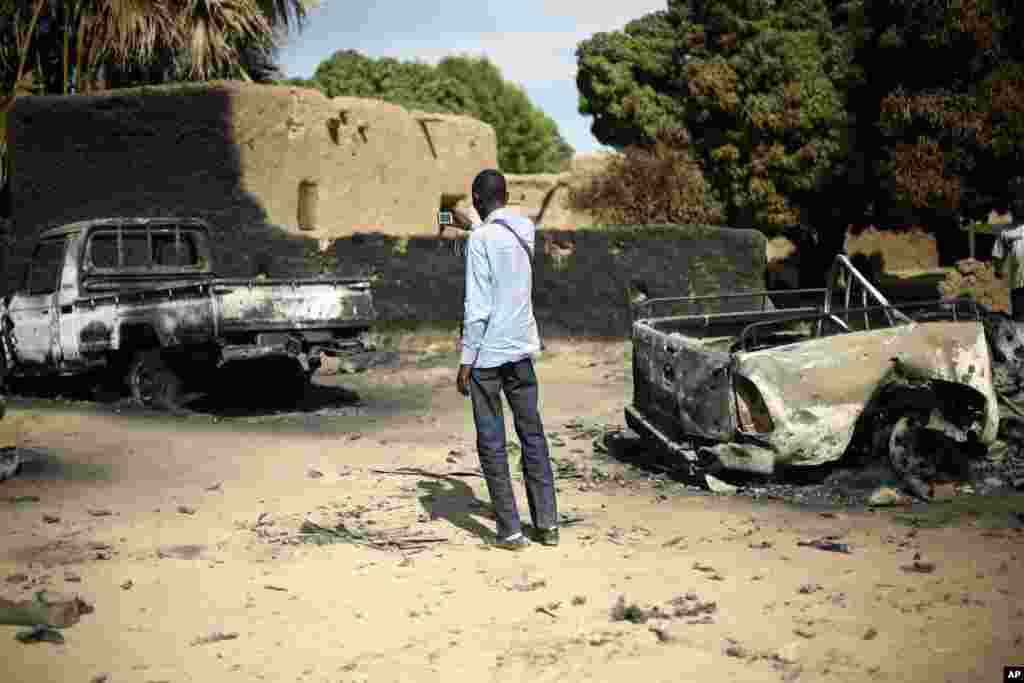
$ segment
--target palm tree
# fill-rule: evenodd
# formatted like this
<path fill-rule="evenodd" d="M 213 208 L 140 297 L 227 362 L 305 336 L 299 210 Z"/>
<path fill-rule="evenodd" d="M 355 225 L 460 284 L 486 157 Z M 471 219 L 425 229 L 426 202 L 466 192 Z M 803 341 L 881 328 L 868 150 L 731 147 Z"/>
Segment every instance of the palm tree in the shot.
<path fill-rule="evenodd" d="M 260 56 L 272 55 L 281 33 L 304 25 L 308 9 L 316 0 L 0 0 L 0 168 L 5 167 L 6 117 L 17 97 L 25 91 L 63 94 L 89 92 L 101 71 L 135 72 L 138 81 L 166 80 L 168 74 L 187 79 L 204 80 L 214 76 L 239 76 L 248 80 L 245 63 L 260 65 Z M 5 178 L 0 170 L 0 187 Z"/>

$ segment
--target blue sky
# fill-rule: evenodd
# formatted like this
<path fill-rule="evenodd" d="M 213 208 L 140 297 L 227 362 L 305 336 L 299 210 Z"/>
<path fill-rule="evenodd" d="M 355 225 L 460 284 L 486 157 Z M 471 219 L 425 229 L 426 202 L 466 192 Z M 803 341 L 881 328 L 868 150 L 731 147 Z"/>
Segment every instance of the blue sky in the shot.
<path fill-rule="evenodd" d="M 300 33 L 291 35 L 279 54 L 282 68 L 289 77 L 310 77 L 320 62 L 339 49 L 353 49 L 372 57 L 392 57 L 404 60 L 420 59 L 432 63 L 449 54 L 487 55 L 501 70 L 505 79 L 522 85 L 533 102 L 557 122 L 564 138 L 581 154 L 601 148 L 590 132 L 590 120 L 578 114 L 578 93 L 575 83 L 577 44 L 596 32 L 619 29 L 632 19 L 666 7 L 666 0 L 566 0 L 556 1 L 534 0 L 444 0 L 424 0 L 397 2 L 382 0 L 321 0 L 320 6 L 310 10 L 308 26 Z"/>

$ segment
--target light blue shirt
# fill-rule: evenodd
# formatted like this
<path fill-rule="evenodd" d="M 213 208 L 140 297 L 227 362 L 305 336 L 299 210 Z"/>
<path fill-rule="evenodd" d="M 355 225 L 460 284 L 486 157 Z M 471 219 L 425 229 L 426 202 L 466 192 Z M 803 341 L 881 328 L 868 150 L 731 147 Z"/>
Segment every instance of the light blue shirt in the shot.
<path fill-rule="evenodd" d="M 489 368 L 530 357 L 540 351 L 540 341 L 532 304 L 532 266 L 528 255 L 514 235 L 505 226 L 491 222 L 500 217 L 534 250 L 536 229 L 532 221 L 505 208 L 500 208 L 489 214 L 482 224 L 474 225 L 467 241 L 465 306 L 462 359 L 461 364 L 481 368 Z"/>

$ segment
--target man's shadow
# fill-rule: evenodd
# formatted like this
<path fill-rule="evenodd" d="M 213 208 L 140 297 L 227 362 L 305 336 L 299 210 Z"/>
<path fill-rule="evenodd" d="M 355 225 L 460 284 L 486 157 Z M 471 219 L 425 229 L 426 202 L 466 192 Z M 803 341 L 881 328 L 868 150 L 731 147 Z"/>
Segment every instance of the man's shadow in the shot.
<path fill-rule="evenodd" d="M 444 519 L 453 525 L 485 540 L 493 540 L 497 534 L 478 521 L 475 517 L 491 520 L 495 520 L 490 504 L 477 498 L 472 488 L 465 482 L 457 478 L 423 471 L 422 475 L 433 478 L 418 481 L 417 486 L 425 493 L 419 499 L 423 507 L 430 516 L 431 520 Z"/>

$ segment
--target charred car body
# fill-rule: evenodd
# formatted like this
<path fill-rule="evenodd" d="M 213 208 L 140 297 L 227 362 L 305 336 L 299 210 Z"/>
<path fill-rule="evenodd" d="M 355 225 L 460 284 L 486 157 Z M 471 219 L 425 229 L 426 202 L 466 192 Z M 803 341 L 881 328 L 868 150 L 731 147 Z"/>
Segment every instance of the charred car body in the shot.
<path fill-rule="evenodd" d="M 632 327 L 634 396 L 626 411 L 627 424 L 636 432 L 660 442 L 685 462 L 692 474 L 713 474 L 728 470 L 767 475 L 791 468 L 807 468 L 835 462 L 853 450 L 869 457 L 887 457 L 913 494 L 930 498 L 936 474 L 960 471 L 967 456 L 983 454 L 998 435 L 999 407 L 993 385 L 992 362 L 981 309 L 969 301 L 938 301 L 895 307 L 840 254 L 824 289 L 749 293 L 720 296 L 648 300 Z M 667 304 L 683 314 L 651 318 L 651 308 Z M 795 305 L 775 307 L 787 299 Z"/>
<path fill-rule="evenodd" d="M 110 218 L 75 223 L 43 231 L 38 239 L 21 288 L 4 299 L 0 308 L 0 359 L 8 379 L 77 375 L 103 370 L 125 379 L 135 398 L 152 406 L 175 407 L 184 384 L 209 385 L 215 369 L 225 364 L 258 359 L 278 359 L 294 371 L 289 386 L 273 386 L 273 392 L 300 392 L 320 363 L 321 354 L 351 356 L 370 353 L 367 333 L 375 315 L 369 281 L 360 278 L 254 279 L 217 277 L 211 266 L 208 223 L 192 218 Z"/>

